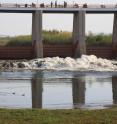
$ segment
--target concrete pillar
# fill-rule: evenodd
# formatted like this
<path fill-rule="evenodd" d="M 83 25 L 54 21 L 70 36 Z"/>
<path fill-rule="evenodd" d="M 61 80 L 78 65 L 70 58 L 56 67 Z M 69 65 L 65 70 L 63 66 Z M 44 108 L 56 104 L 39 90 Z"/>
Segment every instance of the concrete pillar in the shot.
<path fill-rule="evenodd" d="M 115 76 L 113 77 L 112 78 L 112 86 L 113 98 L 113 104 L 117 104 L 117 77 Z"/>
<path fill-rule="evenodd" d="M 73 100 L 73 104 L 74 108 L 77 108 L 83 105 L 84 103 L 85 105 L 85 78 L 83 75 L 82 77 L 74 78 L 72 80 L 72 90 Z"/>
<path fill-rule="evenodd" d="M 42 97 L 43 85 L 43 81 L 42 77 L 40 78 L 38 78 L 38 74 L 36 74 L 32 79 L 32 84 L 31 82 L 32 86 L 32 108 L 42 108 Z"/>
<path fill-rule="evenodd" d="M 112 41 L 113 49 L 114 57 L 116 57 L 117 59 L 117 13 L 115 13 L 114 16 L 113 28 L 113 32 Z"/>
<path fill-rule="evenodd" d="M 32 44 L 35 45 L 36 38 L 35 33 L 36 35 L 35 30 L 35 26 L 36 28 L 35 23 L 35 13 L 32 13 Z"/>
<path fill-rule="evenodd" d="M 35 51 L 34 49 L 36 57 L 37 58 L 42 58 L 43 56 L 43 50 L 42 35 L 42 11 L 36 10 L 32 15 L 32 41 L 35 47 L 34 46 Z"/>
<path fill-rule="evenodd" d="M 85 11 L 81 11 L 83 10 L 80 11 L 76 13 L 74 13 L 73 26 L 73 44 L 75 45 L 74 50 L 74 56 L 75 58 L 79 57 L 83 54 L 86 54 L 86 50 L 85 35 Z"/>

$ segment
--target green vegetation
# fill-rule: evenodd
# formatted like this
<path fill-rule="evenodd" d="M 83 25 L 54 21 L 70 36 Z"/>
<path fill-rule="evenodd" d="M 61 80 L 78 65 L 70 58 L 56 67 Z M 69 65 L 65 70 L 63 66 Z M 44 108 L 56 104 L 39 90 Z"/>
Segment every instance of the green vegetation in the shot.
<path fill-rule="evenodd" d="M 43 34 L 43 41 L 44 43 L 55 44 L 55 43 L 58 44 L 66 44 L 67 42 L 67 44 L 72 42 L 72 36 L 71 32 L 59 32 L 55 30 L 51 31 L 44 31 Z"/>
<path fill-rule="evenodd" d="M 8 42 L 9 42 L 11 38 L 9 37 L 0 37 L 0 46 L 6 46 Z"/>
<path fill-rule="evenodd" d="M 94 34 L 90 32 L 86 37 L 86 41 L 87 45 L 97 45 L 95 46 L 103 45 L 107 45 L 105 46 L 110 45 L 112 44 L 112 35 L 110 34 L 104 34 L 102 33 L 98 34 Z"/>
<path fill-rule="evenodd" d="M 67 32 L 63 31 L 65 32 L 59 31 L 61 32 L 54 30 L 52 31 L 43 31 L 43 42 L 47 44 L 67 44 L 72 43 L 72 34 L 71 32 Z M 0 40 L 0 46 L 28 46 L 32 45 L 31 38 L 31 36 L 29 35 L 25 35 L 27 36 L 22 36 L 10 37 L 6 37 L 2 38 L 1 36 Z M 112 43 L 112 35 L 110 34 L 104 34 L 102 33 L 98 34 L 94 34 L 90 32 L 86 37 L 86 41 L 87 45 L 97 45 L 95 46 L 102 45 L 111 45 Z"/>
<path fill-rule="evenodd" d="M 117 124 L 117 108 L 112 108 L 114 109 L 102 110 L 77 110 L 79 109 L 71 110 L 44 110 L 36 109 L 18 110 L 0 109 L 0 124 Z"/>
<path fill-rule="evenodd" d="M 6 46 L 30 46 L 32 44 L 31 40 L 31 36 L 29 35 L 25 35 L 27 36 L 23 36 L 11 37 L 9 41 L 10 42 L 7 42 Z"/>

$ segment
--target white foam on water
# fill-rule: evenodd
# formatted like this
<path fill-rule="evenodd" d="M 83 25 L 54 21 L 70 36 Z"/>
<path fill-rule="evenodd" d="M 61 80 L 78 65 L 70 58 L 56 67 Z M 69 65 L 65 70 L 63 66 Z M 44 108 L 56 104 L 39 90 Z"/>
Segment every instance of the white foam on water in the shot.
<path fill-rule="evenodd" d="M 64 70 L 81 71 L 87 71 L 91 70 L 98 71 L 117 71 L 117 61 L 113 61 L 105 59 L 99 58 L 98 58 L 94 55 L 82 55 L 81 58 L 78 58 L 74 59 L 70 57 L 62 58 L 58 57 L 54 57 L 50 58 L 51 57 L 43 58 L 33 59 L 33 60 L 22 62 L 13 62 L 13 63 L 15 66 L 15 68 L 33 69 L 46 69 L 51 70 L 49 69 L 58 70 Z"/>

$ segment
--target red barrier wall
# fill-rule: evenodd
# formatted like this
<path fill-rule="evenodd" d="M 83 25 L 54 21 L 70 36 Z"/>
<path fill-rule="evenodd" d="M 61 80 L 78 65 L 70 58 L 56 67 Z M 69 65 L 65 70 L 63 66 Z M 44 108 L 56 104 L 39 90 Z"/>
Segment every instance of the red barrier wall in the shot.
<path fill-rule="evenodd" d="M 110 59 L 113 59 L 114 57 L 113 53 L 112 46 L 87 46 L 87 55 L 91 55 L 92 54 L 97 56 L 98 57 Z"/>
<path fill-rule="evenodd" d="M 29 46 L 25 47 L 0 47 L 0 59 L 29 59 L 34 58 L 34 52 L 33 47 Z M 44 57 L 52 57 L 57 56 L 62 57 L 66 57 L 68 56 L 73 57 L 74 52 L 73 54 L 74 49 L 73 45 L 70 44 L 66 45 L 50 45 L 44 44 L 43 51 L 44 49 Z M 92 54 L 97 56 L 98 57 L 106 58 L 111 59 L 113 58 L 112 46 L 87 46 L 87 54 L 90 55 Z"/>
<path fill-rule="evenodd" d="M 31 47 L 0 47 L 0 59 L 26 59 L 24 58 L 29 59 L 33 58 L 33 48 Z"/>

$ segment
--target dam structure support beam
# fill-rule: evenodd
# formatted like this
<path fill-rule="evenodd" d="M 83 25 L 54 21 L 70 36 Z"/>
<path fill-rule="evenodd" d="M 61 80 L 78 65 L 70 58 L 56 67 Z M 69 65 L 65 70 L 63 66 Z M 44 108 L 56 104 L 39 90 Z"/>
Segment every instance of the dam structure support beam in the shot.
<path fill-rule="evenodd" d="M 113 33 L 112 40 L 113 50 L 114 58 L 117 58 L 117 13 L 115 13 L 114 16 L 113 29 Z"/>
<path fill-rule="evenodd" d="M 76 13 L 74 13 L 73 26 L 73 43 L 75 47 L 74 48 L 74 56 L 75 58 L 80 57 L 81 57 L 82 54 L 86 54 L 86 50 L 85 35 L 85 16 L 86 12 L 82 10 L 80 11 L 79 11 Z"/>
<path fill-rule="evenodd" d="M 38 58 L 42 58 L 43 56 L 43 50 L 42 35 L 42 11 L 38 10 L 37 10 L 33 13 L 32 14 L 32 41 L 34 45 L 34 49 L 35 57 Z"/>
<path fill-rule="evenodd" d="M 116 57 L 117 59 L 117 13 L 115 13 L 114 16 L 113 28 L 113 32 L 112 41 L 113 47 L 114 57 Z"/>

